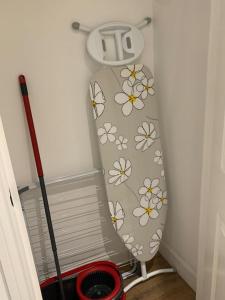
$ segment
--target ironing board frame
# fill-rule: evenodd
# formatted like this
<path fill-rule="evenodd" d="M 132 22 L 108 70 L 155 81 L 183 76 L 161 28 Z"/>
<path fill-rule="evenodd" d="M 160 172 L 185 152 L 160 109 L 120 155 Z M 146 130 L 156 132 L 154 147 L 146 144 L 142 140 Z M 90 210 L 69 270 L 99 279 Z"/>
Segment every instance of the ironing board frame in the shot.
<path fill-rule="evenodd" d="M 160 274 L 173 273 L 177 271 L 173 268 L 170 268 L 160 269 L 147 273 L 146 264 L 145 262 L 141 262 L 141 276 L 128 284 L 124 289 L 125 294 L 126 293 L 132 288 L 140 283 L 145 281 Z"/>

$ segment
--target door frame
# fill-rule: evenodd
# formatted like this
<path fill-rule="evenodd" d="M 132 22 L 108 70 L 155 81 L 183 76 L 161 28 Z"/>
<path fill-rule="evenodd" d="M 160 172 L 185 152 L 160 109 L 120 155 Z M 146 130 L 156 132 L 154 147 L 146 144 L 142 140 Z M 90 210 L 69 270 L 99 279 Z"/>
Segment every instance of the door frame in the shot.
<path fill-rule="evenodd" d="M 211 172 L 212 160 L 212 149 L 213 135 L 215 111 L 215 105 L 216 89 L 215 89 L 217 77 L 217 50 L 220 37 L 218 29 L 220 20 L 218 17 L 220 9 L 220 0 L 211 0 L 210 9 L 210 21 L 209 36 L 207 77 L 206 94 L 206 100 L 204 120 L 203 150 L 201 183 L 200 200 L 200 215 L 199 228 L 198 251 L 197 281 L 196 300 L 202 300 L 202 298 L 204 287 L 204 270 L 206 249 L 207 233 L 206 229 L 207 225 L 208 207 L 210 191 Z"/>
<path fill-rule="evenodd" d="M 1 119 L 0 117 L 0 191 L 1 201 L 0 205 L 1 209 L 0 220 L 0 230 L 1 238 L 4 242 L 4 246 L 1 254 L 3 257 L 2 263 L 4 263 L 2 273 L 4 276 L 4 281 L 10 295 L 9 299 L 15 300 L 19 299 L 28 300 L 32 299 L 35 300 L 41 300 L 42 298 L 34 261 L 28 236 L 22 210 L 16 184 L 10 158 Z"/>

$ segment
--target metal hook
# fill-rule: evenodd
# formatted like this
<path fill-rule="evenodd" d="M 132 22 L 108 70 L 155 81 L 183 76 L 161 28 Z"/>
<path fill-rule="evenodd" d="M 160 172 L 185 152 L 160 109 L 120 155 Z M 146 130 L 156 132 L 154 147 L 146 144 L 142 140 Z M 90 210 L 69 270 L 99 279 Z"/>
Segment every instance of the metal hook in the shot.
<path fill-rule="evenodd" d="M 90 28 L 86 26 L 81 25 L 80 23 L 75 21 L 75 22 L 72 23 L 72 28 L 77 31 L 82 31 L 86 33 L 90 33 L 91 32 L 91 28 Z M 144 20 L 137 24 L 136 27 L 140 29 L 144 28 L 146 26 L 152 22 L 152 21 L 151 17 L 147 17 L 145 18 L 144 19 Z"/>

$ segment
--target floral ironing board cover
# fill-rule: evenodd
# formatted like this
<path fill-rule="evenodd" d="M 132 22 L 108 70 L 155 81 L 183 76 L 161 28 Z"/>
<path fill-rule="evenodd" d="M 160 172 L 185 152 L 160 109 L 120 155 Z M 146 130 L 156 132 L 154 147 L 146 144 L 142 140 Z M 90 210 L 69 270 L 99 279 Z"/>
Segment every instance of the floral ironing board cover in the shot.
<path fill-rule="evenodd" d="M 158 106 L 153 85 L 154 80 L 149 69 L 140 64 L 117 67 L 104 67 L 94 75 L 90 83 L 90 95 L 100 148 L 100 152 L 105 181 L 108 200 L 113 226 L 131 253 L 140 261 L 146 262 L 152 258 L 158 251 L 166 218 L 167 206 L 167 196 L 159 129 Z"/>

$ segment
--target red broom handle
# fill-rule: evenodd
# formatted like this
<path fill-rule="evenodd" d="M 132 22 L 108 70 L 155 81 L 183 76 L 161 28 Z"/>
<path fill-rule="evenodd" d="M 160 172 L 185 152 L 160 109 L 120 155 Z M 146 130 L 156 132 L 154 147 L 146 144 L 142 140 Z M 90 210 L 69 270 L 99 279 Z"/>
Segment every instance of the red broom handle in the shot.
<path fill-rule="evenodd" d="M 43 172 L 41 160 L 39 150 L 35 129 L 33 121 L 32 113 L 31 111 L 29 99 L 27 86 L 26 84 L 26 80 L 24 75 L 20 75 L 19 77 L 19 81 L 25 109 L 28 124 L 31 140 L 34 154 L 37 170 L 37 172 L 39 177 L 43 177 Z"/>

